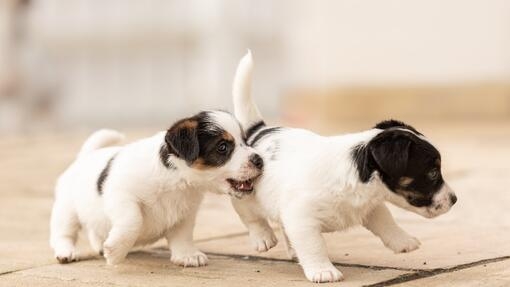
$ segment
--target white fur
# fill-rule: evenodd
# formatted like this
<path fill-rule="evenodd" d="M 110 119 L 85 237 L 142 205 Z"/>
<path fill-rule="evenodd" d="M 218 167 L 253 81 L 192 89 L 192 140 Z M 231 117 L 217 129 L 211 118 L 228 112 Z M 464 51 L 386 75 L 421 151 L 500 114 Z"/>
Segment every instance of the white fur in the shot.
<path fill-rule="evenodd" d="M 233 116 L 224 112 L 211 112 L 212 120 L 234 137 L 236 144 L 235 149 L 229 161 L 221 167 L 199 170 L 188 166 L 185 161 L 173 155 L 169 159 L 176 168 L 167 168 L 162 164 L 159 154 L 160 148 L 165 142 L 165 132 L 122 146 L 106 147 L 119 142 L 124 137 L 115 131 L 102 130 L 95 133 L 85 142 L 75 162 L 61 175 L 56 184 L 55 201 L 51 217 L 50 227 L 51 231 L 50 242 L 57 259 L 62 262 L 68 262 L 76 259 L 75 244 L 78 230 L 82 227 L 86 229 L 91 246 L 98 252 L 104 251 L 108 264 L 116 264 L 121 262 L 133 246 L 150 244 L 161 238 L 166 238 L 172 252 L 171 259 L 175 264 L 186 266 L 201 266 L 207 264 L 207 257 L 192 244 L 192 236 L 196 212 L 206 190 L 221 193 L 231 193 L 232 189 L 226 181 L 227 178 L 242 179 L 248 178 L 259 172 L 254 170 L 248 162 L 254 150 L 244 144 L 240 126 Z M 102 196 L 98 194 L 97 181 L 102 170 L 114 155 L 109 173 L 104 183 Z"/>
<path fill-rule="evenodd" d="M 366 143 L 383 130 L 373 129 L 358 133 L 329 137 L 324 137 L 309 131 L 300 129 L 285 128 L 271 135 L 271 140 L 260 141 L 255 147 L 265 162 L 264 174 L 258 183 L 254 194 L 240 200 L 234 199 L 233 204 L 248 229 L 254 242 L 265 242 L 275 237 L 266 220 L 266 217 L 283 225 L 289 256 L 297 256 L 307 278 L 314 282 L 330 282 L 342 280 L 343 275 L 329 260 L 325 243 L 321 233 L 343 230 L 352 226 L 361 224 L 381 239 L 387 247 L 395 252 L 408 252 L 418 248 L 420 243 L 417 239 L 409 235 L 396 224 L 384 203 L 387 201 L 427 217 L 433 217 L 448 211 L 450 205 L 445 203 L 451 191 L 446 185 L 434 199 L 435 205 L 442 204 L 440 209 L 414 208 L 401 197 L 388 190 L 377 174 L 367 183 L 362 183 L 359 179 L 358 173 L 351 156 L 352 148 L 361 143 Z M 234 100 L 235 114 L 245 129 L 262 120 L 250 94 L 252 63 L 250 52 L 241 60 L 234 83 Z M 279 151 L 273 154 L 274 149 Z M 260 251 L 265 248 L 256 248 Z"/>

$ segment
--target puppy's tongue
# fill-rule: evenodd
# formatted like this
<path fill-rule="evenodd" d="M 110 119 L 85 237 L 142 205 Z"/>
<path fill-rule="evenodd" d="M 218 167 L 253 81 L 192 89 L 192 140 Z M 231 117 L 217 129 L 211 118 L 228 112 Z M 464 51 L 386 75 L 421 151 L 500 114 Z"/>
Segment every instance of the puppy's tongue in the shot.
<path fill-rule="evenodd" d="M 251 191 L 253 188 L 253 182 L 251 181 L 245 181 L 241 182 L 237 182 L 236 186 L 234 187 L 238 190 L 243 191 Z"/>
<path fill-rule="evenodd" d="M 252 183 L 250 182 L 243 182 L 238 185 L 240 190 L 247 190 L 252 188 Z"/>

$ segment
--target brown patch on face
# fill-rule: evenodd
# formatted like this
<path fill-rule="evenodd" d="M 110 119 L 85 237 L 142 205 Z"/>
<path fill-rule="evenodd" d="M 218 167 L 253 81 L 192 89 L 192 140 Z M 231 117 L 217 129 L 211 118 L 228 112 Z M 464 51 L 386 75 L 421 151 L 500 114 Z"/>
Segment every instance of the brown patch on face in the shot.
<path fill-rule="evenodd" d="M 225 140 L 230 142 L 234 142 L 235 141 L 232 135 L 226 131 L 223 131 L 221 135 L 221 137 Z"/>
<path fill-rule="evenodd" d="M 185 120 L 178 124 L 179 129 L 180 128 L 194 129 L 197 128 L 198 122 L 197 120 L 191 119 L 187 119 Z"/>
<path fill-rule="evenodd" d="M 191 165 L 192 168 L 200 170 L 206 170 L 212 168 L 212 166 L 206 164 L 204 159 L 203 158 L 199 158 L 195 160 Z"/>
<path fill-rule="evenodd" d="M 411 184 L 414 180 L 413 178 L 409 177 L 401 177 L 399 180 L 399 185 L 403 187 L 406 187 Z"/>
<path fill-rule="evenodd" d="M 437 158 L 439 159 L 436 159 L 435 164 L 437 167 L 441 167 L 441 159 Z"/>

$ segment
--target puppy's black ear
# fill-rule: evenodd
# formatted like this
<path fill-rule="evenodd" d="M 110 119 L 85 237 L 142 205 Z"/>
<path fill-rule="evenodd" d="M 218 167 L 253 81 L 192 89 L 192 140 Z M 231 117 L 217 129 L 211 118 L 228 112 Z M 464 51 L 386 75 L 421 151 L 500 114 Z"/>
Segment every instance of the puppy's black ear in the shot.
<path fill-rule="evenodd" d="M 376 136 L 370 143 L 370 153 L 379 169 L 383 176 L 387 176 L 393 179 L 397 179 L 404 175 L 407 168 L 410 149 L 413 140 L 404 132 L 397 130 L 392 131 L 385 131 Z"/>
<path fill-rule="evenodd" d="M 180 158 L 184 159 L 189 165 L 196 160 L 199 156 L 199 143 L 198 136 L 197 132 L 198 120 L 194 118 L 188 118 L 179 121 L 172 126 L 167 132 L 165 137 L 165 141 L 168 146 L 170 151 L 175 154 Z"/>

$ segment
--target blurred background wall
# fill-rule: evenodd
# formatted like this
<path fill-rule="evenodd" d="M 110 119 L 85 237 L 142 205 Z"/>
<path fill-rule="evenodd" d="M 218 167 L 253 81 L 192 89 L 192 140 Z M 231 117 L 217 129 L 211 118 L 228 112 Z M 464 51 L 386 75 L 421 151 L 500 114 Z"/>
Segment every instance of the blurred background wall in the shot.
<path fill-rule="evenodd" d="M 143 0 L 0 0 L 0 133 L 104 127 L 122 127 L 167 126 L 175 119 L 202 109 L 231 107 L 231 82 L 238 61 L 249 47 L 253 52 L 256 64 L 254 91 L 256 99 L 265 115 L 296 125 L 328 124 L 350 122 L 371 122 L 387 117 L 416 121 L 473 121 L 510 119 L 510 0 L 321 0 L 317 1 L 291 0 L 272 1 L 222 0 Z"/>

